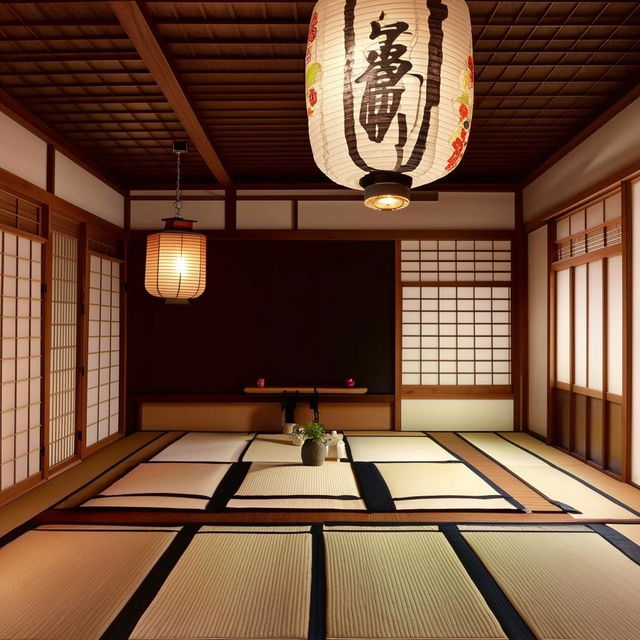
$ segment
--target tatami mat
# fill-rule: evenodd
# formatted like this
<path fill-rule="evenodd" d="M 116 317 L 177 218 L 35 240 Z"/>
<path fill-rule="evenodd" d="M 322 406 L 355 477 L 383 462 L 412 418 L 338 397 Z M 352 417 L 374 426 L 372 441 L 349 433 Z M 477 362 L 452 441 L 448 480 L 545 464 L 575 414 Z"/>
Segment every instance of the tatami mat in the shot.
<path fill-rule="evenodd" d="M 175 532 L 121 530 L 95 531 L 67 526 L 65 531 L 35 530 L 27 533 L 0 549 L 0 638 L 26 640 L 94 640 L 100 637 L 120 610 L 124 606 L 175 536 Z"/>
<path fill-rule="evenodd" d="M 476 449 L 469 443 L 454 433 L 440 432 L 432 432 L 432 437 L 452 452 L 467 462 L 520 503 L 530 512 L 560 513 L 562 509 L 547 500 L 540 494 L 489 457 Z"/>
<path fill-rule="evenodd" d="M 375 463 L 388 487 L 398 510 L 424 509 L 435 510 L 518 510 L 518 505 L 500 493 L 464 463 Z"/>
<path fill-rule="evenodd" d="M 276 535 L 210 532 L 197 533 L 130 636 L 135 640 L 183 640 L 221 638 L 250 639 L 301 639 L 307 637 L 309 621 L 312 553 L 311 535 L 304 533 Z"/>
<path fill-rule="evenodd" d="M 76 506 L 99 491 L 101 487 L 106 486 L 115 478 L 122 474 L 123 470 L 147 459 L 175 439 L 178 434 L 155 432 L 138 432 L 120 439 L 89 456 L 78 465 L 74 465 L 0 508 L 0 537 L 44 510 L 63 500 L 59 506 Z"/>
<path fill-rule="evenodd" d="M 325 462 L 322 466 L 314 467 L 297 464 L 253 463 L 250 468 L 242 484 L 227 506 L 231 508 L 336 509 L 354 509 L 361 510 L 365 508 L 350 464 L 335 462 Z"/>
<path fill-rule="evenodd" d="M 404 437 L 394 438 L 386 436 L 348 436 L 348 441 L 353 461 L 378 462 L 424 462 L 457 461 L 455 457 L 433 440 L 423 435 L 417 435 L 413 437 Z"/>
<path fill-rule="evenodd" d="M 102 496 L 94 498 L 83 503 L 80 507 L 87 508 L 143 509 L 199 510 L 205 510 L 211 498 L 196 498 L 176 496 L 138 495 L 131 496 Z"/>
<path fill-rule="evenodd" d="M 245 434 L 227 434 L 200 432 L 191 432 L 182 437 L 152 458 L 151 462 L 237 462 L 253 435 Z"/>
<path fill-rule="evenodd" d="M 640 546 L 640 524 L 612 524 L 607 525 L 636 544 Z"/>
<path fill-rule="evenodd" d="M 519 477 L 549 499 L 576 509 L 580 513 L 570 514 L 577 519 L 637 519 L 636 515 L 572 476 L 560 470 L 495 434 L 489 433 L 465 433 L 460 435 Z"/>
<path fill-rule="evenodd" d="M 326 530 L 325 535 L 327 582 L 327 638 L 332 639 L 481 639 L 506 638 L 500 626 L 444 536 L 436 531 L 396 532 L 345 532 Z"/>
<path fill-rule="evenodd" d="M 137 466 L 122 478 L 82 505 L 86 507 L 111 507 L 115 506 L 130 507 L 198 508 L 204 509 L 219 484 L 229 469 L 230 464 L 168 463 L 159 464 L 148 463 Z"/>
<path fill-rule="evenodd" d="M 489 532 L 462 532 L 464 536 L 539 640 L 575 639 L 584 640 L 637 640 L 640 627 L 640 604 L 638 598 L 640 583 L 640 567 L 596 533 L 513 532 Z"/>
<path fill-rule="evenodd" d="M 463 438 L 503 465 L 510 468 L 513 466 L 534 466 L 538 465 L 542 462 L 531 454 L 516 447 L 512 446 L 500 436 L 494 433 L 484 432 L 465 432 L 458 434 Z"/>
<path fill-rule="evenodd" d="M 547 445 L 527 433 L 502 433 L 505 438 L 569 472 L 573 475 L 595 486 L 634 509 L 640 512 L 640 489 L 605 474 L 582 461 L 554 447 Z"/>
<path fill-rule="evenodd" d="M 261 434 L 256 437 L 243 456 L 242 460 L 250 462 L 301 463 L 301 445 L 294 444 L 292 440 L 292 436 L 288 434 Z"/>

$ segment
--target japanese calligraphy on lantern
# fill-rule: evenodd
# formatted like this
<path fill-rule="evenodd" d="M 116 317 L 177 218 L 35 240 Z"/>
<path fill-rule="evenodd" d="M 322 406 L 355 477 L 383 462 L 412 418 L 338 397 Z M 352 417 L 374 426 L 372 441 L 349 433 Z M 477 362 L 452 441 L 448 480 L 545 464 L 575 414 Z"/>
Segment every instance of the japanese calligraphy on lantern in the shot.
<path fill-rule="evenodd" d="M 404 174 L 412 178 L 414 186 L 433 181 L 451 171 L 461 159 L 468 140 L 473 103 L 472 82 L 467 77 L 471 55 L 471 34 L 468 10 L 464 0 L 395 0 L 391 2 L 376 0 L 319 0 L 313 11 L 306 56 L 307 100 L 310 138 L 316 164 L 336 183 L 358 189 L 360 179 L 369 173 L 386 172 Z M 461 121 L 461 104 L 464 104 L 465 116 Z"/>

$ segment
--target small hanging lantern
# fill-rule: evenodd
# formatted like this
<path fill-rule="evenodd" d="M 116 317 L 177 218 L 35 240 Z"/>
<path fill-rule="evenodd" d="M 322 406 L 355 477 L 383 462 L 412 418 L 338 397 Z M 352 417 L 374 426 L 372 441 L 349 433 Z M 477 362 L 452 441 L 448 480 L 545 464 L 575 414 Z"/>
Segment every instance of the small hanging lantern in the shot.
<path fill-rule="evenodd" d="M 206 284 L 206 236 L 192 230 L 194 221 L 182 218 L 181 210 L 183 206 L 180 187 L 180 158 L 182 153 L 187 151 L 187 143 L 174 143 L 174 151 L 177 157 L 177 175 L 175 207 L 176 211 L 174 218 L 164 218 L 165 230 L 148 235 L 147 240 L 145 277 L 145 289 L 152 295 L 164 299 L 168 302 L 186 302 L 201 295 L 204 291 Z"/>
<path fill-rule="evenodd" d="M 410 201 L 410 188 L 426 184 L 445 176 L 459 164 L 468 142 L 473 104 L 473 58 L 469 11 L 464 0 L 319 0 L 312 11 L 306 54 L 306 102 L 311 146 L 316 164 L 334 182 L 352 189 L 364 189 L 365 205 L 379 210 L 394 211 L 406 207 Z"/>

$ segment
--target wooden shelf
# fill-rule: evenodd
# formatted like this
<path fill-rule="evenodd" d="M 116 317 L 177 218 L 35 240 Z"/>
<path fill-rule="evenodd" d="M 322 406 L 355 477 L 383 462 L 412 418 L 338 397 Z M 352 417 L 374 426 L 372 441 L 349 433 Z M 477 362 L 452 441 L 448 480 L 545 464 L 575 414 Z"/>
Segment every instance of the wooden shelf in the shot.
<path fill-rule="evenodd" d="M 316 387 L 286 387 L 245 387 L 244 392 L 248 394 L 282 394 L 286 393 L 313 394 L 317 393 L 320 395 L 362 395 L 367 393 L 368 388 L 364 387 Z"/>

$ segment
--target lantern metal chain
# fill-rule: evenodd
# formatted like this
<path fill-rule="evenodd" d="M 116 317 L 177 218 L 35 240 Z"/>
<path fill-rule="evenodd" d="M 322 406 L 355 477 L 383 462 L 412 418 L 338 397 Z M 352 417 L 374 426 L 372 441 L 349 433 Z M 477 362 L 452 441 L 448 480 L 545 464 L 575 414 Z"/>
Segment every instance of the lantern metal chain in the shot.
<path fill-rule="evenodd" d="M 176 199 L 174 202 L 174 206 L 176 210 L 175 217 L 181 219 L 182 217 L 181 210 L 183 206 L 183 203 L 181 199 L 181 152 L 176 150 L 177 162 L 177 166 L 176 170 L 177 174 L 176 185 Z"/>

